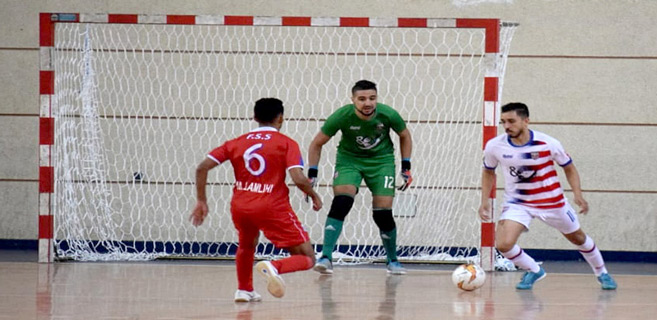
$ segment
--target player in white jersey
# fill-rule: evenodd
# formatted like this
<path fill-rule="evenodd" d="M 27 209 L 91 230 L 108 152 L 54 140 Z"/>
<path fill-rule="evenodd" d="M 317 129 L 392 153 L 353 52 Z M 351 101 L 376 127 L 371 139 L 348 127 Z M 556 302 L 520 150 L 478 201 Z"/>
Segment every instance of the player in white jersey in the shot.
<path fill-rule="evenodd" d="M 482 180 L 482 196 L 479 211 L 480 218 L 484 221 L 490 221 L 490 204 L 488 199 L 495 182 L 495 169 L 500 165 L 505 181 L 505 201 L 496 232 L 496 249 L 517 266 L 527 271 L 515 288 L 522 290 L 532 289 L 534 283 L 547 275 L 542 267 L 516 244 L 521 233 L 529 229 L 530 222 L 536 218 L 561 232 L 570 242 L 574 244 L 591 267 L 603 289 L 612 290 L 617 288 L 617 284 L 607 271 L 601 253 L 593 241 L 581 228 L 575 211 L 564 196 L 554 164 L 561 166 L 572 189 L 575 203 L 580 207 L 580 213 L 585 214 L 589 211 L 588 204 L 582 195 L 578 171 L 559 141 L 543 133 L 529 129 L 529 110 L 524 103 L 509 103 L 502 107 L 501 121 L 506 133 L 490 140 L 486 145 L 484 153 Z"/>

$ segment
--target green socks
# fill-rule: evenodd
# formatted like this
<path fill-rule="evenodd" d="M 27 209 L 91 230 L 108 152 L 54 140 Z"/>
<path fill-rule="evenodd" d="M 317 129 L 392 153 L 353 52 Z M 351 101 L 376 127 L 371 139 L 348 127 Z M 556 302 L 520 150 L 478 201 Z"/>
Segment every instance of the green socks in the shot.
<path fill-rule="evenodd" d="M 386 251 L 387 257 L 388 262 L 395 261 L 397 260 L 397 252 L 396 254 L 397 247 L 396 243 L 397 233 L 396 228 L 386 232 L 381 232 L 381 237 L 383 245 Z"/>
<path fill-rule="evenodd" d="M 324 230 L 324 241 L 322 251 L 322 255 L 332 259 L 332 254 L 336 243 L 341 233 L 344 222 L 330 217 L 327 217 Z M 384 248 L 385 248 L 388 262 L 397 260 L 397 243 L 396 245 L 397 232 L 396 228 L 386 232 L 381 232 L 380 234 Z"/>
<path fill-rule="evenodd" d="M 328 257 L 331 261 L 333 251 L 339 237 L 340 236 L 344 221 L 342 221 L 329 217 L 327 217 L 324 230 L 324 240 L 322 252 L 322 255 Z"/>

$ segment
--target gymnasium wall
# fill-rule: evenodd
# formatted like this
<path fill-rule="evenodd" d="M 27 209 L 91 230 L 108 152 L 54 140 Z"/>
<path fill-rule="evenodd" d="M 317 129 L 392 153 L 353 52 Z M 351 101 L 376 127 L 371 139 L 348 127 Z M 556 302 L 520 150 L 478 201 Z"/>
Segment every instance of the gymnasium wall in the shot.
<path fill-rule="evenodd" d="M 561 141 L 579 169 L 585 196 L 591 207 L 590 214 L 580 217 L 583 228 L 594 238 L 600 250 L 657 252 L 657 172 L 653 164 L 657 148 L 657 99 L 653 87 L 657 80 L 657 62 L 654 19 L 657 15 L 657 2 L 625 0 L 585 1 L 491 1 L 468 5 L 466 1 L 431 0 L 363 1 L 224 1 L 34 1 L 0 0 L 0 87 L 0 240 L 37 240 L 39 147 L 38 140 L 39 92 L 38 12 L 137 13 L 284 16 L 454 17 L 473 18 L 496 18 L 521 24 L 512 43 L 503 92 L 503 102 L 519 101 L 528 103 L 531 113 L 531 128 L 548 133 Z M 544 249 L 572 249 L 571 245 L 555 231 L 535 222 L 531 232 L 523 237 L 520 244 L 525 248 Z M 413 162 L 423 160 L 416 155 Z M 476 220 L 476 213 L 468 213 Z M 564 177 L 561 184 L 568 186 Z"/>

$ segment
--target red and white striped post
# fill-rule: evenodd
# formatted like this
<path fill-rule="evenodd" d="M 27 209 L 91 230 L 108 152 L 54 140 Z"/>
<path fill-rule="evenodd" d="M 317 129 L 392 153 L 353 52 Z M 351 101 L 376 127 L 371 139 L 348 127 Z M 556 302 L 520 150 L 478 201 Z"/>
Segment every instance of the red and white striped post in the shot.
<path fill-rule="evenodd" d="M 497 135 L 497 128 L 499 121 L 499 106 L 498 98 L 500 81 L 499 80 L 500 72 L 498 67 L 500 56 L 500 45 L 499 41 L 500 23 L 498 19 L 465 19 L 458 27 L 470 27 L 485 28 L 486 32 L 485 45 L 486 74 L 484 79 L 483 128 L 483 139 L 482 148 L 485 147 L 486 143 Z M 491 220 L 482 222 L 481 227 L 480 260 L 480 264 L 484 270 L 489 271 L 494 270 L 495 262 L 495 233 L 494 212 L 496 193 L 495 186 L 491 191 L 489 197 L 491 204 Z"/>
<path fill-rule="evenodd" d="M 39 130 L 39 203 L 38 236 L 38 262 L 43 263 L 49 263 L 54 261 L 54 219 L 52 208 L 54 185 L 54 169 L 52 161 L 52 153 L 54 142 L 54 131 L 55 123 L 52 112 L 53 98 L 55 87 L 55 74 L 53 69 L 52 54 L 55 38 L 55 23 L 59 21 L 74 22 L 79 22 L 79 14 L 64 14 L 40 13 L 39 19 L 40 37 L 39 35 L 40 57 L 39 80 L 40 107 Z M 64 21 L 60 17 L 65 17 Z"/>
<path fill-rule="evenodd" d="M 51 156 L 52 146 L 54 142 L 54 121 L 51 108 L 52 98 L 54 91 L 54 72 L 52 68 L 51 55 L 54 39 L 54 24 L 49 13 L 40 13 L 40 35 L 39 39 L 40 53 L 39 85 L 40 103 L 39 134 L 39 205 L 38 234 L 39 262 L 46 263 L 53 261 L 53 217 L 51 209 L 52 193 L 54 189 L 54 174 Z"/>

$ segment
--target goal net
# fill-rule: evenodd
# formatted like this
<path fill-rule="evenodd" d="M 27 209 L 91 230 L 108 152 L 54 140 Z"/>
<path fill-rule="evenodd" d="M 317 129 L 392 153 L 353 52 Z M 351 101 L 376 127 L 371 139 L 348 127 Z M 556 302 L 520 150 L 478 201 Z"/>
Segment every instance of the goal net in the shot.
<path fill-rule="evenodd" d="M 407 122 L 413 137 L 413 187 L 396 195 L 394 209 L 398 230 L 398 244 L 401 260 L 462 260 L 475 258 L 480 241 L 480 223 L 477 215 L 481 162 L 484 77 L 496 73 L 500 91 L 513 26 L 501 26 L 500 50 L 490 55 L 485 49 L 490 31 L 483 28 L 457 28 L 454 19 L 424 19 L 425 26 L 400 26 L 400 19 L 299 18 L 290 19 L 265 17 L 194 17 L 194 24 L 177 24 L 166 17 L 135 16 L 134 23 L 108 23 L 108 15 L 81 15 L 72 23 L 55 23 L 52 57 L 55 88 L 52 111 L 55 120 L 53 153 L 54 179 L 53 209 L 55 254 L 58 259 L 95 260 L 141 260 L 169 256 L 206 257 L 234 257 L 238 240 L 228 211 L 234 178 L 229 163 L 210 171 L 208 189 L 210 213 L 204 225 L 194 228 L 187 219 L 195 203 L 195 168 L 211 149 L 256 127 L 252 119 L 254 102 L 261 97 L 276 97 L 284 101 L 286 121 L 281 131 L 298 142 L 305 157 L 311 140 L 332 111 L 349 102 L 351 85 L 362 78 L 378 84 L 379 101 L 395 108 Z M 363 185 L 345 225 L 334 256 L 341 262 L 368 262 L 385 258 L 378 230 L 372 219 L 371 195 Z M 317 190 L 327 205 L 317 213 L 304 201 L 302 192 L 291 186 L 291 203 L 310 235 L 317 252 L 321 249 L 324 223 L 332 197 L 332 176 L 338 135 L 323 148 Z M 261 258 L 285 254 L 261 236 L 258 254 Z M 399 167 L 398 140 L 394 134 L 397 162 Z"/>

